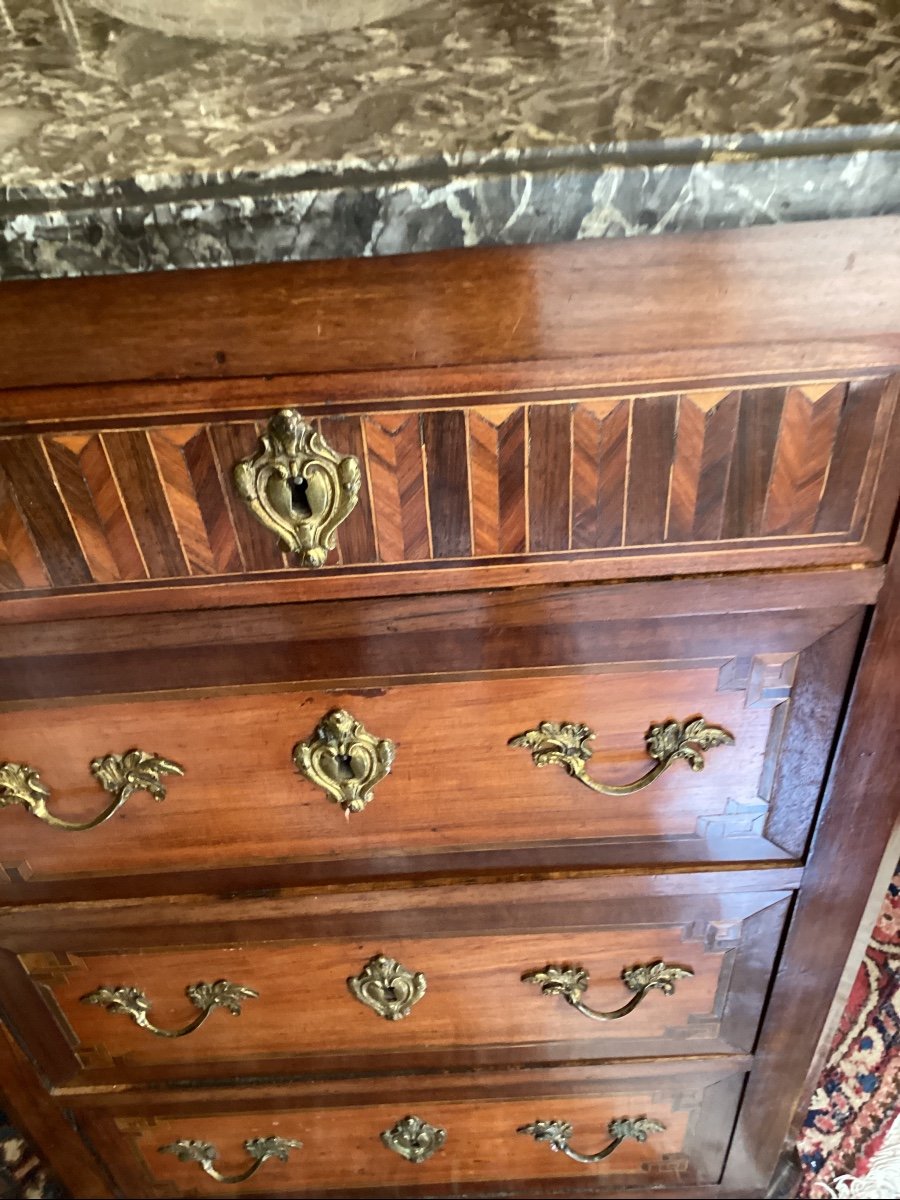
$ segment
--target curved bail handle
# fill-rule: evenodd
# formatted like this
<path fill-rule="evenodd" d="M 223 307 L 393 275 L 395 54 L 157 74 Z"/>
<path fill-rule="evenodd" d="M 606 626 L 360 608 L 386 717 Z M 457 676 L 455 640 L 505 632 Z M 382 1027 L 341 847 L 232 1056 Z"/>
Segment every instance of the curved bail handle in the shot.
<path fill-rule="evenodd" d="M 187 987 L 185 993 L 192 1004 L 200 1010 L 200 1014 L 185 1026 L 177 1030 L 166 1030 L 155 1025 L 149 1018 L 151 1002 L 143 991 L 130 987 L 110 987 L 104 986 L 80 998 L 82 1003 L 101 1006 L 111 1013 L 121 1013 L 129 1017 L 135 1024 L 156 1036 L 167 1038 L 181 1038 L 197 1030 L 207 1019 L 214 1008 L 222 1007 L 235 1016 L 241 1016 L 243 1000 L 258 998 L 259 993 L 252 989 L 223 979 L 211 984 L 203 983 Z"/>
<path fill-rule="evenodd" d="M 133 749 L 121 755 L 110 755 L 92 760 L 91 771 L 106 792 L 113 796 L 113 801 L 93 819 L 82 823 L 65 821 L 49 811 L 50 790 L 43 782 L 38 771 L 26 764 L 7 762 L 0 764 L 0 808 L 21 805 L 39 820 L 52 827 L 69 831 L 88 831 L 104 823 L 137 791 L 147 791 L 159 802 L 166 798 L 166 787 L 162 777 L 167 774 L 184 776 L 184 769 L 175 762 L 139 749 Z"/>
<path fill-rule="evenodd" d="M 624 970 L 621 977 L 627 989 L 635 994 L 620 1008 L 609 1011 L 596 1010 L 583 1003 L 582 997 L 590 982 L 589 972 L 580 966 L 548 965 L 544 969 L 527 972 L 521 976 L 522 981 L 539 984 L 543 995 L 563 997 L 568 1004 L 590 1019 L 603 1022 L 620 1019 L 632 1013 L 651 990 L 659 990 L 665 995 L 674 995 L 676 981 L 694 976 L 693 969 L 668 965 L 662 960 Z"/>
<path fill-rule="evenodd" d="M 541 767 L 556 764 L 593 791 L 609 796 L 627 796 L 645 788 L 680 758 L 687 761 L 693 771 L 701 771 L 705 765 L 704 752 L 717 746 L 733 744 L 735 739 L 729 732 L 718 726 L 708 724 L 702 715 L 682 722 L 672 720 L 651 726 L 645 737 L 646 751 L 655 764 L 634 783 L 622 785 L 607 784 L 593 779 L 587 774 L 587 764 L 593 752 L 588 743 L 597 735 L 588 725 L 568 722 L 561 723 L 545 721 L 536 728 L 509 739 L 508 745 L 528 749 L 536 766 Z"/>
<path fill-rule="evenodd" d="M 182 1162 L 196 1162 L 206 1174 L 218 1182 L 226 1184 L 239 1184 L 251 1178 L 269 1158 L 276 1158 L 283 1163 L 288 1161 L 291 1150 L 302 1148 L 302 1143 L 296 1140 L 277 1137 L 248 1139 L 244 1144 L 245 1149 L 252 1160 L 250 1167 L 240 1174 L 228 1176 L 220 1173 L 214 1164 L 219 1154 L 214 1144 L 190 1139 L 182 1139 L 170 1144 L 158 1147 L 160 1152 L 172 1153 Z"/>
<path fill-rule="evenodd" d="M 665 1127 L 661 1122 L 645 1117 L 616 1119 L 609 1122 L 607 1129 L 611 1142 L 595 1154 L 585 1155 L 573 1150 L 568 1141 L 574 1132 L 572 1124 L 558 1120 L 538 1120 L 530 1124 L 518 1127 L 517 1132 L 532 1136 L 535 1141 L 548 1144 L 551 1150 L 563 1153 L 576 1162 L 583 1164 L 595 1164 L 608 1157 L 628 1138 L 644 1143 L 650 1134 L 664 1131 Z"/>

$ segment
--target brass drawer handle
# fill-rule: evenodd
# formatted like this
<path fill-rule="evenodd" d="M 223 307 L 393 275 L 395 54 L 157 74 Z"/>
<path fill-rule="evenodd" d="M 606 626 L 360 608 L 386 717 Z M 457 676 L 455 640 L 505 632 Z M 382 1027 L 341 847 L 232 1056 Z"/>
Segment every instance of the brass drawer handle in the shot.
<path fill-rule="evenodd" d="M 147 791 L 159 802 L 166 798 L 166 787 L 161 777 L 167 774 L 184 776 L 184 769 L 174 762 L 135 748 L 122 755 L 111 755 L 93 760 L 90 769 L 103 788 L 115 797 L 113 802 L 96 817 L 84 823 L 72 823 L 55 816 L 46 808 L 51 794 L 37 770 L 27 765 L 8 762 L 0 764 L 0 808 L 20 804 L 39 820 L 53 827 L 71 831 L 86 831 L 97 827 L 109 819 L 137 791 Z"/>
<path fill-rule="evenodd" d="M 185 993 L 191 1003 L 202 1011 L 189 1024 L 178 1030 L 165 1030 L 154 1025 L 148 1017 L 152 1004 L 143 991 L 130 987 L 110 987 L 104 986 L 81 998 L 81 1003 L 99 1005 L 111 1013 L 121 1013 L 131 1018 L 135 1024 L 157 1036 L 168 1038 L 180 1038 L 192 1033 L 204 1023 L 215 1008 L 224 1008 L 235 1016 L 241 1016 L 243 1000 L 258 998 L 259 993 L 250 988 L 235 984 L 227 980 L 221 980 L 212 984 L 202 983 L 187 987 Z"/>
<path fill-rule="evenodd" d="M 573 1135 L 573 1126 L 560 1120 L 538 1120 L 531 1124 L 519 1127 L 517 1132 L 530 1135 L 538 1142 L 548 1143 L 552 1151 L 560 1151 L 576 1162 L 587 1164 L 597 1163 L 608 1157 L 627 1139 L 645 1142 L 649 1134 L 665 1131 L 665 1126 L 658 1121 L 642 1117 L 637 1119 L 625 1118 L 610 1121 L 607 1130 L 612 1142 L 594 1155 L 582 1155 L 570 1147 L 568 1139 Z"/>
<path fill-rule="evenodd" d="M 444 1146 L 446 1138 L 446 1130 L 432 1125 L 415 1116 L 407 1116 L 396 1123 L 390 1130 L 382 1132 L 380 1136 L 384 1145 L 408 1161 L 417 1164 L 425 1161 Z"/>
<path fill-rule="evenodd" d="M 322 788 L 333 802 L 340 804 L 348 820 L 350 814 L 362 811 L 374 797 L 373 788 L 391 772 L 395 754 L 395 743 L 374 736 L 346 710 L 332 710 L 321 719 L 313 737 L 296 745 L 293 750 L 293 761 L 298 772 L 316 786 Z"/>
<path fill-rule="evenodd" d="M 561 996 L 580 1013 L 593 1020 L 608 1021 L 619 1019 L 631 1013 L 651 990 L 659 990 L 665 995 L 673 995 L 677 979 L 692 977 L 694 973 L 691 969 L 668 965 L 661 961 L 624 970 L 622 976 L 623 983 L 635 995 L 617 1010 L 604 1012 L 590 1008 L 582 1002 L 582 997 L 589 985 L 589 972 L 583 968 L 549 965 L 542 970 L 527 972 L 521 976 L 522 981 L 538 984 L 544 995 Z"/>
<path fill-rule="evenodd" d="M 218 1182 L 226 1184 L 239 1184 L 251 1178 L 268 1159 L 275 1158 L 282 1162 L 288 1161 L 291 1150 L 302 1148 L 302 1143 L 296 1140 L 277 1137 L 247 1139 L 243 1145 L 253 1161 L 250 1167 L 243 1173 L 230 1176 L 223 1175 L 213 1166 L 219 1154 L 214 1144 L 188 1139 L 181 1139 L 171 1144 L 159 1147 L 160 1152 L 173 1154 L 182 1162 L 197 1162 L 204 1172 Z"/>
<path fill-rule="evenodd" d="M 427 987 L 426 976 L 420 972 L 413 973 L 397 961 L 385 955 L 376 955 L 368 961 L 358 976 L 347 978 L 347 985 L 352 995 L 385 1019 L 396 1021 L 408 1017 L 413 1007 L 424 997 Z"/>
<path fill-rule="evenodd" d="M 593 780 L 587 774 L 586 765 L 593 752 L 588 744 L 597 734 L 584 724 L 543 722 L 537 727 L 509 740 L 509 745 L 528 748 L 537 767 L 559 764 L 571 775 L 595 792 L 612 796 L 626 796 L 646 787 L 678 759 L 686 760 L 693 771 L 701 771 L 705 765 L 703 752 L 720 745 L 734 744 L 734 737 L 721 727 L 707 724 L 704 717 L 698 716 L 685 722 L 670 721 L 652 726 L 645 736 L 646 747 L 649 756 L 656 764 L 635 782 L 624 785 L 612 785 Z"/>
<path fill-rule="evenodd" d="M 284 409 L 272 416 L 256 453 L 235 465 L 234 475 L 237 491 L 255 517 L 278 537 L 284 548 L 298 555 L 302 566 L 316 569 L 324 565 L 329 551 L 335 549 L 337 528 L 357 505 L 361 482 L 359 463 L 354 456 L 341 456 L 330 447 L 321 435 L 294 410 Z"/>

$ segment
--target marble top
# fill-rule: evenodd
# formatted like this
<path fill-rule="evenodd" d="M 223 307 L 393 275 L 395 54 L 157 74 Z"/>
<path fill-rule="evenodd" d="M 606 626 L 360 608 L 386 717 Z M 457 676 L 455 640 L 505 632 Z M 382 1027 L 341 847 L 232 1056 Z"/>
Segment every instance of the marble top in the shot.
<path fill-rule="evenodd" d="M 696 181 L 701 166 L 707 189 L 747 187 L 749 163 L 772 164 L 753 178 L 765 189 L 794 166 L 785 216 L 807 215 L 799 188 L 868 189 L 864 212 L 897 210 L 894 184 L 900 140 L 900 0 L 564 0 L 94 0 L 0 0 L 0 275 L 68 274 L 364 253 L 640 231 L 660 222 L 663 175 Z M 588 185 L 593 206 L 562 230 L 551 214 L 533 211 L 571 186 L 586 198 Z M 600 179 L 640 190 L 606 226 L 594 200 Z M 447 227 L 424 241 L 412 231 L 414 210 Z M 750 216 L 716 211 L 706 224 L 753 224 L 760 212 L 755 200 Z M 346 22 L 355 26 L 300 35 L 298 29 Z M 509 236 L 500 236 L 485 206 L 490 201 Z M 191 248 L 179 254 L 177 229 L 188 229 Z M 219 246 L 197 249 L 201 230 Z M 228 245 L 254 234 L 255 246 Z M 856 212 L 848 199 L 838 215 Z"/>

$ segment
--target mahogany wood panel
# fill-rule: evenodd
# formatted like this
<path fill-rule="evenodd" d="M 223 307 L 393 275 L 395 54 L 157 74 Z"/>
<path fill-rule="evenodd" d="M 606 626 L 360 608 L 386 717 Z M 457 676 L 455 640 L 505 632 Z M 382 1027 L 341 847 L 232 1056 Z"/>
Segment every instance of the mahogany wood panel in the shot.
<path fill-rule="evenodd" d="M 20 1131 L 26 1131 L 58 1178 L 65 1178 L 68 1191 L 75 1197 L 90 1197 L 94 1200 L 106 1200 L 114 1195 L 107 1177 L 60 1107 L 49 1103 L 38 1074 L 30 1060 L 16 1042 L 9 1030 L 0 1024 L 0 1107 Z"/>
<path fill-rule="evenodd" d="M 102 1147 L 123 1195 L 198 1196 L 222 1194 L 195 1164 L 181 1164 L 157 1148 L 180 1137 L 216 1143 L 228 1170 L 240 1168 L 245 1138 L 277 1134 L 304 1142 L 287 1164 L 267 1163 L 252 1182 L 231 1188 L 232 1194 L 282 1196 L 478 1196 L 515 1186 L 517 1195 L 570 1194 L 586 1184 L 603 1188 L 686 1186 L 718 1179 L 746 1072 L 742 1059 L 638 1062 L 626 1068 L 562 1068 L 548 1071 L 391 1079 L 388 1090 L 378 1080 L 291 1089 L 289 1093 L 268 1088 L 232 1101 L 230 1093 L 132 1097 L 127 1116 L 79 1107 L 75 1116 L 88 1142 Z M 574 1145 L 593 1152 L 606 1142 L 607 1122 L 626 1115 L 656 1116 L 667 1128 L 644 1143 L 626 1142 L 600 1166 L 582 1166 L 516 1132 L 517 1127 L 546 1116 L 567 1120 L 575 1126 Z M 380 1133 L 411 1112 L 447 1131 L 444 1148 L 422 1164 L 410 1164 L 381 1145 Z"/>
<path fill-rule="evenodd" d="M 826 1024 L 830 1013 L 833 1027 L 841 1013 L 832 1009 L 832 1000 L 856 973 L 860 956 L 858 937 L 868 937 L 873 917 L 871 902 L 883 899 L 885 879 L 897 862 L 900 785 L 897 770 L 897 714 L 900 710 L 900 539 L 894 543 L 887 580 L 873 618 L 811 847 L 808 865 L 759 1046 L 758 1068 L 748 1089 L 724 1186 L 766 1185 L 784 1148 L 790 1148 L 803 1120 L 829 1045 Z"/>
<path fill-rule="evenodd" d="M 24 1031 L 46 999 L 45 1022 L 59 1023 L 73 1041 L 62 1055 L 45 1030 L 33 1048 L 46 1052 L 41 1066 L 55 1086 L 69 1089 L 110 1084 L 384 1070 L 395 1064 L 441 1067 L 637 1056 L 745 1052 L 752 1049 L 790 897 L 788 892 L 728 892 L 729 878 L 721 878 L 722 894 L 599 903 L 586 883 L 576 906 L 544 901 L 542 884 L 533 885 L 531 921 L 493 931 L 494 906 L 503 904 L 503 890 L 482 888 L 484 907 L 465 913 L 465 925 L 481 920 L 485 933 L 456 933 L 453 908 L 418 919 L 415 937 L 410 934 L 410 893 L 396 895 L 375 936 L 358 927 L 351 938 L 334 935 L 326 920 L 308 922 L 305 939 L 291 921 L 269 921 L 265 942 L 211 943 L 182 937 L 175 946 L 134 938 L 126 951 L 91 950 L 76 941 L 65 952 L 30 950 L 6 965 L 3 1004 L 12 1025 Z M 623 969 L 661 960 L 693 969 L 694 977 L 679 982 L 673 997 L 650 992 L 633 1013 L 616 1021 L 596 1023 L 520 977 L 549 963 L 584 966 L 592 975 L 586 1003 L 615 1010 L 632 997 L 620 980 Z M 79 1002 L 99 986 L 138 987 L 153 1001 L 152 1019 L 163 1028 L 180 1028 L 196 1014 L 183 995 L 187 985 L 224 978 L 256 989 L 260 999 L 247 1001 L 240 1019 L 215 1012 L 200 1030 L 179 1040 L 160 1039 L 121 1016 Z M 407 1018 L 389 1023 L 351 996 L 345 981 L 381 952 L 426 975 L 427 992 Z"/>
<path fill-rule="evenodd" d="M 457 574 L 432 578 L 432 587 L 465 585 L 466 570 L 551 564 L 602 574 L 609 563 L 620 573 L 696 570 L 699 555 L 715 570 L 717 554 L 741 555 L 748 566 L 876 561 L 884 549 L 881 523 L 868 538 L 870 515 L 886 499 L 893 505 L 898 487 L 894 473 L 882 467 L 882 451 L 898 395 L 897 378 L 875 380 L 690 392 L 675 395 L 517 402 L 498 408 L 432 408 L 342 415 L 340 401 L 319 427 L 341 449 L 356 453 L 364 467 L 363 500 L 338 532 L 339 547 L 324 572 L 335 596 L 351 590 L 360 578 L 415 564 Z M 214 421 L 123 429 L 114 426 L 0 438 L 0 471 L 8 510 L 15 506 L 16 531 L 0 539 L 0 588 L 11 595 L 38 590 L 238 579 L 270 574 L 274 583 L 295 578 L 302 589 L 310 573 L 292 566 L 269 533 L 250 515 L 234 491 L 232 467 L 255 448 L 266 412 L 252 421 Z"/>
<path fill-rule="evenodd" d="M 414 655 L 434 666 L 429 618 L 387 634 L 390 656 L 411 674 L 405 678 L 374 676 L 354 687 L 328 690 L 227 688 L 206 696 L 16 709 L 0 714 L 3 759 L 36 766 L 54 791 L 54 809 L 71 820 L 88 818 L 104 799 L 87 766 L 97 756 L 138 747 L 180 762 L 187 774 L 172 780 L 163 805 L 138 794 L 107 824 L 78 835 L 45 826 L 19 806 L 3 810 L 3 892 L 8 896 L 135 894 L 134 889 L 207 887 L 218 872 L 240 872 L 244 887 L 347 876 L 350 871 L 364 878 L 498 865 L 565 865 L 576 852 L 582 865 L 784 859 L 801 853 L 822 780 L 862 613 L 852 609 L 603 622 L 586 627 L 564 622 L 565 599 L 544 614 L 580 671 L 488 671 L 513 644 L 554 651 L 540 628 L 510 627 L 508 640 L 494 622 L 472 640 L 452 679 L 421 682 Z M 642 737 L 652 723 L 699 714 L 731 731 L 737 744 L 712 750 L 705 771 L 693 773 L 681 762 L 628 800 L 597 795 L 556 767 L 537 769 L 526 750 L 507 746 L 509 739 L 544 721 L 584 721 L 598 732 L 590 768 L 595 777 L 621 783 L 638 778 L 649 766 Z M 323 791 L 294 773 L 292 747 L 312 735 L 319 719 L 335 707 L 346 707 L 378 736 L 398 744 L 393 772 L 379 784 L 370 807 L 348 820 Z M 216 651 L 216 662 L 231 653 L 249 659 L 250 680 L 261 663 L 263 627 L 242 616 L 252 643 Z M 802 777 L 777 770 L 777 756 L 794 753 L 797 738 L 804 744 Z M 344 638 L 342 648 L 377 671 L 374 634 L 356 651 Z M 316 672 L 316 642 L 292 648 L 305 669 Z M 185 648 L 172 647 L 195 686 L 202 679 Z M 112 672 L 132 671 L 129 655 L 109 655 Z M 140 654 L 145 687 L 154 655 L 146 645 Z M 800 681 L 796 721 L 790 696 L 795 673 Z M 265 654 L 283 661 L 278 641 L 268 641 Z M 452 633 L 441 617 L 439 641 L 446 648 Z"/>
<path fill-rule="evenodd" d="M 139 275 L 130 277 L 8 283 L 0 292 L 0 387 L 28 387 L 56 383 L 99 383 L 105 380 L 217 377 L 487 363 L 598 358 L 614 379 L 646 372 L 653 362 L 665 378 L 721 371 L 723 357 L 758 371 L 839 365 L 900 364 L 896 286 L 900 271 L 900 217 L 801 223 L 743 230 L 602 240 L 548 247 L 478 249 L 391 258 Z"/>

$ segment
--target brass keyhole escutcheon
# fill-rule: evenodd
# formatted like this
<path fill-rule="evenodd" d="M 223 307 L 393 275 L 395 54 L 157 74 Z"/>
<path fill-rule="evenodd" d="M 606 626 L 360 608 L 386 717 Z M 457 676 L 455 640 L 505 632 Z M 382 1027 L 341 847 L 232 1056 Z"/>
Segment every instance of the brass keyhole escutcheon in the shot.
<path fill-rule="evenodd" d="M 329 446 L 323 437 L 294 410 L 284 409 L 272 417 L 255 454 L 240 462 L 234 468 L 235 483 L 239 494 L 255 517 L 276 535 L 284 549 L 299 556 L 300 565 L 314 569 L 324 566 L 328 553 L 336 547 L 336 530 L 357 505 L 361 483 L 359 463 L 355 456 L 341 456 Z"/>
<path fill-rule="evenodd" d="M 311 782 L 324 790 L 331 800 L 339 804 L 348 818 L 351 813 L 361 812 L 373 799 L 375 786 L 390 773 L 395 755 L 394 743 L 386 739 L 380 739 L 369 733 L 362 723 L 345 710 L 336 709 L 325 715 L 319 723 L 312 738 L 296 744 L 293 751 L 293 761 L 298 772 Z"/>

